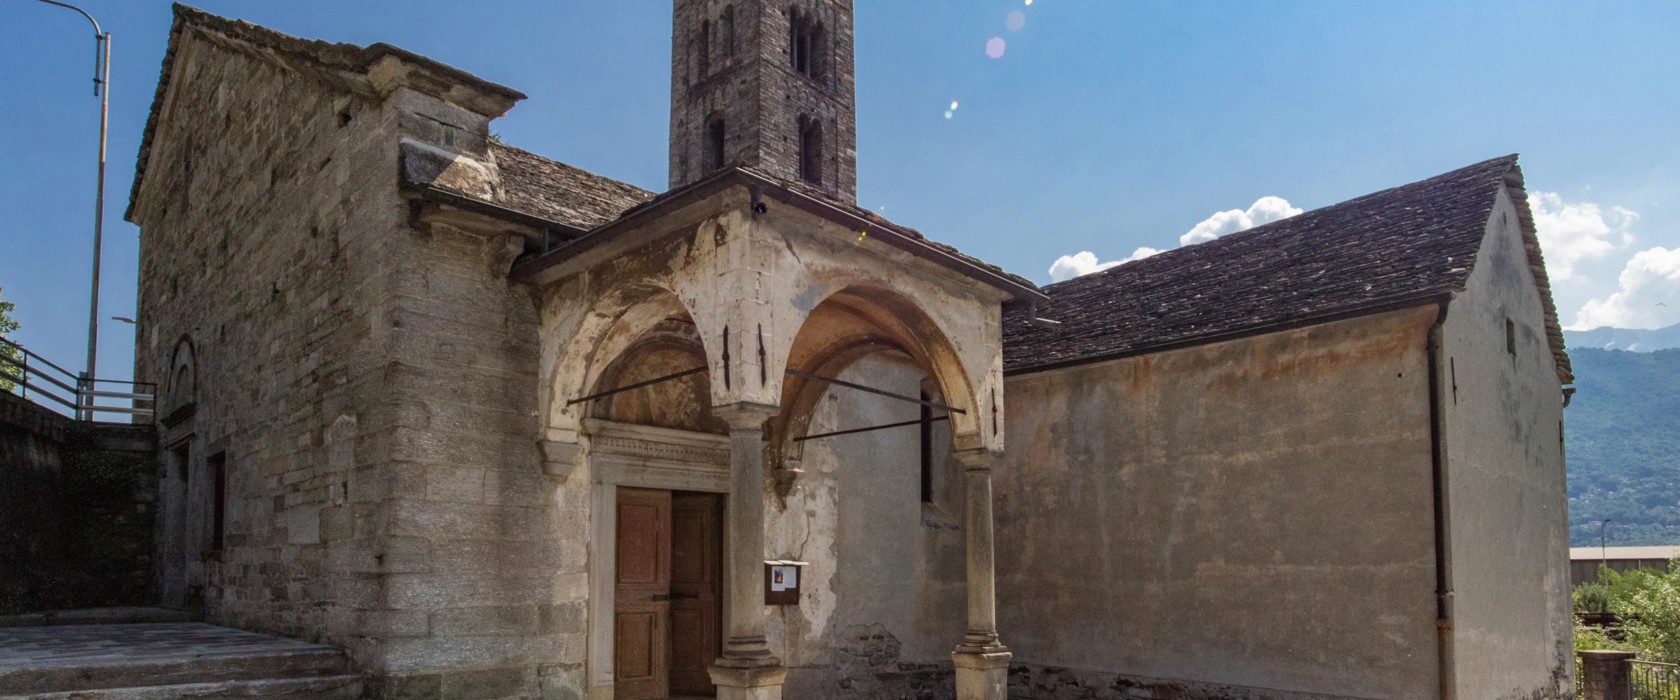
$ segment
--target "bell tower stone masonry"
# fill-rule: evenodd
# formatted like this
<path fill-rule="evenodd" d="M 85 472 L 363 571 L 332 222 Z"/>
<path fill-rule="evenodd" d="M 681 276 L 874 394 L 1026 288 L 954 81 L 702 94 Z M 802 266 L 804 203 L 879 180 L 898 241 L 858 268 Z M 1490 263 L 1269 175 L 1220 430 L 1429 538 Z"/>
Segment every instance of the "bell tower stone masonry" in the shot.
<path fill-rule="evenodd" d="M 670 186 L 674 189 L 700 180 L 726 166 L 748 166 L 783 181 L 799 183 L 848 203 L 856 200 L 856 123 L 854 77 L 853 8 L 852 0 L 674 0 L 670 150 Z"/>

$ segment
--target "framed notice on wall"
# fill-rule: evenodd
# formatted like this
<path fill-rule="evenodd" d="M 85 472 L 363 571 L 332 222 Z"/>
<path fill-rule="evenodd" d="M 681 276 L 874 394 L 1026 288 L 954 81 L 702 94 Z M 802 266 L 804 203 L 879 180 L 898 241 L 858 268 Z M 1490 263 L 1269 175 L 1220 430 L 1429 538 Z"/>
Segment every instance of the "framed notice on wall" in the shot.
<path fill-rule="evenodd" d="M 787 560 L 765 560 L 765 605 L 799 605 L 801 570 L 808 562 Z"/>

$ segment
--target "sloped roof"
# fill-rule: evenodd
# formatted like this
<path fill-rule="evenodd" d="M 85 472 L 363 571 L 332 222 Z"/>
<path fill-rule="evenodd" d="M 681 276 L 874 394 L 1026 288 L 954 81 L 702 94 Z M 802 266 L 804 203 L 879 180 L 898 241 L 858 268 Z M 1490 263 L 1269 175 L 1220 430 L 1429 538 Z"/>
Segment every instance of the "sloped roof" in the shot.
<path fill-rule="evenodd" d="M 499 169 L 501 189 L 494 203 L 511 209 L 585 230 L 592 229 L 612 221 L 628 210 L 653 199 L 654 193 L 633 185 L 602 176 L 517 148 L 493 141 L 489 147 Z"/>
<path fill-rule="evenodd" d="M 1004 326 L 1005 372 L 1018 373 L 1138 354 L 1290 325 L 1428 301 L 1464 289 L 1499 192 L 1508 187 L 1518 212 L 1523 236 L 1545 312 L 1547 332 L 1561 382 L 1573 381 L 1515 154 L 1291 217 L 1204 243 L 1183 247 L 1043 288 L 1050 301 L 1037 312 L 1061 323 L 1051 328 L 1030 324 L 1027 307 L 1008 309 Z"/>
<path fill-rule="evenodd" d="M 769 196 L 821 217 L 852 227 L 862 235 L 871 235 L 942 266 L 1008 292 L 1015 299 L 1042 299 L 1037 285 L 1025 278 L 966 254 L 952 246 L 932 241 L 915 229 L 896 224 L 875 213 L 851 203 L 843 202 L 807 185 L 783 180 L 756 168 L 745 166 L 729 166 L 692 183 L 652 197 L 624 211 L 616 218 L 588 231 L 566 245 L 516 265 L 515 274 L 534 276 L 577 255 L 585 249 L 605 243 L 634 223 L 636 219 L 666 207 L 673 207 L 702 194 L 732 185 L 743 185 L 759 189 Z M 503 205 L 522 213 L 528 213 L 508 202 Z M 538 188 L 551 187 L 546 181 L 537 181 Z M 564 196 L 559 191 L 548 196 Z"/>

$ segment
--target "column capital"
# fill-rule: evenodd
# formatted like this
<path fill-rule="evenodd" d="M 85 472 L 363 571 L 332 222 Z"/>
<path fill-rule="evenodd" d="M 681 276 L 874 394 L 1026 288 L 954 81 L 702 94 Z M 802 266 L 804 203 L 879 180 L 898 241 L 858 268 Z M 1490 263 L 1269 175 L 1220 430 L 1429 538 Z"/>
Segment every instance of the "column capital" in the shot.
<path fill-rule="evenodd" d="M 950 458 L 955 460 L 962 465 L 965 471 L 989 471 L 994 462 L 1000 457 L 1002 453 L 983 448 L 955 450 L 950 453 Z"/>
<path fill-rule="evenodd" d="M 764 422 L 780 413 L 780 406 L 743 401 L 713 407 L 713 414 L 728 423 L 731 431 L 747 429 L 757 429 L 761 430 Z"/>

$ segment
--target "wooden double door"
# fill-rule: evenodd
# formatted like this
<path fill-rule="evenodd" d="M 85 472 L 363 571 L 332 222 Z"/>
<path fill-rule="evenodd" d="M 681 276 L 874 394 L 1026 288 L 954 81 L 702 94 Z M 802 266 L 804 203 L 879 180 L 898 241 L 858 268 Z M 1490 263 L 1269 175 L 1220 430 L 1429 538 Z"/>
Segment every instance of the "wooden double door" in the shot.
<path fill-rule="evenodd" d="M 715 696 L 715 689 L 706 670 L 719 655 L 721 644 L 721 573 L 723 500 L 720 495 L 618 487 L 617 493 L 614 646 L 614 697 L 620 700 L 660 699 L 675 696 Z"/>

